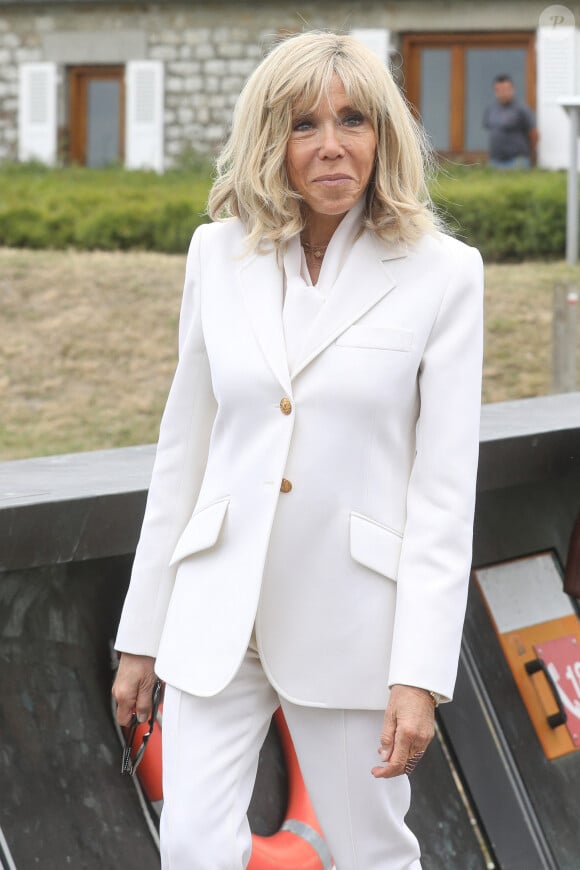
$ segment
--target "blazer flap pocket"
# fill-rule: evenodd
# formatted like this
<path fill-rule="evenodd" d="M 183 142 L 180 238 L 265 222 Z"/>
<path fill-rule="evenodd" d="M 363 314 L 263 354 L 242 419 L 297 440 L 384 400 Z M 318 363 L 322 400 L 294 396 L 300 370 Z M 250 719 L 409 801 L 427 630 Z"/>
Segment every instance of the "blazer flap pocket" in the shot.
<path fill-rule="evenodd" d="M 363 565 L 395 581 L 397 580 L 402 543 L 402 536 L 393 530 L 361 514 L 352 512 L 350 518 L 350 551 L 353 559 Z"/>
<path fill-rule="evenodd" d="M 337 340 L 337 345 L 353 347 L 402 351 L 410 351 L 413 345 L 414 332 L 404 329 L 385 327 L 375 327 L 363 325 L 353 325 L 342 334 Z"/>
<path fill-rule="evenodd" d="M 198 552 L 212 547 L 217 541 L 229 503 L 230 498 L 224 498 L 194 513 L 180 536 L 170 561 L 170 566 L 184 558 Z"/>

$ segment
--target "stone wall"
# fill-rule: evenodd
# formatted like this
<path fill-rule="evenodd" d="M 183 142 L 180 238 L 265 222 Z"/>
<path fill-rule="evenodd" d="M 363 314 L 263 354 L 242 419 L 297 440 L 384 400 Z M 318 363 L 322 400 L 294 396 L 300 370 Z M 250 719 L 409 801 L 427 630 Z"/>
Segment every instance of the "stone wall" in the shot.
<path fill-rule="evenodd" d="M 15 29 L 12 15 L 2 15 L 0 10 L 0 159 L 15 159 L 17 151 L 18 123 L 18 65 L 23 62 L 42 60 L 41 27 L 26 27 Z M 23 15 L 17 15 L 15 19 L 20 20 Z"/>
<path fill-rule="evenodd" d="M 167 158 L 169 163 L 191 146 L 203 151 L 212 150 L 222 142 L 229 125 L 234 104 L 245 81 L 263 57 L 262 41 L 251 29 L 234 26 L 192 28 L 180 31 L 171 29 L 149 34 L 148 57 L 165 62 L 165 137 Z"/>
<path fill-rule="evenodd" d="M 165 146 L 167 166 L 191 149 L 203 152 L 215 151 L 227 133 L 233 105 L 245 80 L 280 33 L 315 28 L 346 30 L 365 27 L 388 28 L 394 36 L 393 46 L 396 52 L 399 34 L 410 31 L 534 29 L 545 3 L 523 2 L 466 2 L 462 0 L 403 0 L 388 3 L 375 0 L 321 0 L 296 4 L 287 0 L 222 1 L 216 0 L 159 3 L 91 4 L 40 3 L 12 6 L 5 0 L 0 0 L 0 160 L 17 158 L 18 64 L 25 61 L 55 61 L 59 66 L 59 126 L 63 131 L 67 125 L 66 65 L 121 63 L 136 59 L 156 59 L 165 62 Z"/>

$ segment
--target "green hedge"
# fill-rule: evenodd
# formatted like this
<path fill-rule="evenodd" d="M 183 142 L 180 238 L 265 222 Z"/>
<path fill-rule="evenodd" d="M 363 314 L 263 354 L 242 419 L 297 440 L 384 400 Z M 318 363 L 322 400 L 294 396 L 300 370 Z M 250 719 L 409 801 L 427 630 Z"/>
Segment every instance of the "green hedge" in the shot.
<path fill-rule="evenodd" d="M 432 197 L 451 232 L 458 237 L 479 248 L 487 261 L 502 261 L 530 259 L 563 258 L 565 251 L 566 225 L 566 173 L 537 170 L 526 172 L 501 172 L 494 169 L 455 168 L 452 174 L 440 173 L 431 188 Z"/>
<path fill-rule="evenodd" d="M 4 165 L 0 170 L 0 245 L 15 247 L 104 249 L 113 250 L 141 249 L 184 253 L 194 228 L 207 219 L 204 212 L 211 173 L 207 167 L 168 172 L 162 176 L 145 172 L 130 172 L 120 169 L 91 170 L 78 168 L 52 170 L 32 165 Z M 431 184 L 432 196 L 450 231 L 460 238 L 480 248 L 487 261 L 498 261 L 563 257 L 565 249 L 566 183 L 565 173 L 541 171 L 504 173 L 488 169 L 455 166 L 441 171 Z"/>
<path fill-rule="evenodd" d="M 0 245 L 13 247 L 48 248 L 61 249 L 68 248 L 114 250 L 140 249 L 184 253 L 194 229 L 207 219 L 204 212 L 211 172 L 170 172 L 162 176 L 147 172 L 130 172 L 120 169 L 90 170 L 78 168 L 51 170 L 32 165 L 0 167 Z"/>

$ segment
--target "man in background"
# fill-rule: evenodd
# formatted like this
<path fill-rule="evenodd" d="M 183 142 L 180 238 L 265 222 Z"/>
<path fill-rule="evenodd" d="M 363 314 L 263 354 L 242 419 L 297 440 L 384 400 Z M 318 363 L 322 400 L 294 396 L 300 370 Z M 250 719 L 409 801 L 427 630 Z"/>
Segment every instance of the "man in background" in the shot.
<path fill-rule="evenodd" d="M 538 136 L 534 114 L 524 103 L 517 99 L 512 79 L 507 74 L 495 76 L 494 83 L 495 102 L 485 110 L 483 121 L 484 127 L 490 130 L 489 165 L 502 169 L 528 169 L 535 160 L 535 152 Z"/>

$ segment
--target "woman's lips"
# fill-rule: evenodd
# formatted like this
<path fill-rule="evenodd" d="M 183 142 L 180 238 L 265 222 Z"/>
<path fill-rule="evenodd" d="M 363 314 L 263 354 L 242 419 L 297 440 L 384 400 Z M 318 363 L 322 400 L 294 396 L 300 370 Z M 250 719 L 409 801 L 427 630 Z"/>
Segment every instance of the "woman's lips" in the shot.
<path fill-rule="evenodd" d="M 327 175 L 318 177 L 314 179 L 314 182 L 326 186 L 337 186 L 345 183 L 346 182 L 352 182 L 353 179 L 347 175 L 339 174 L 341 175 Z"/>

